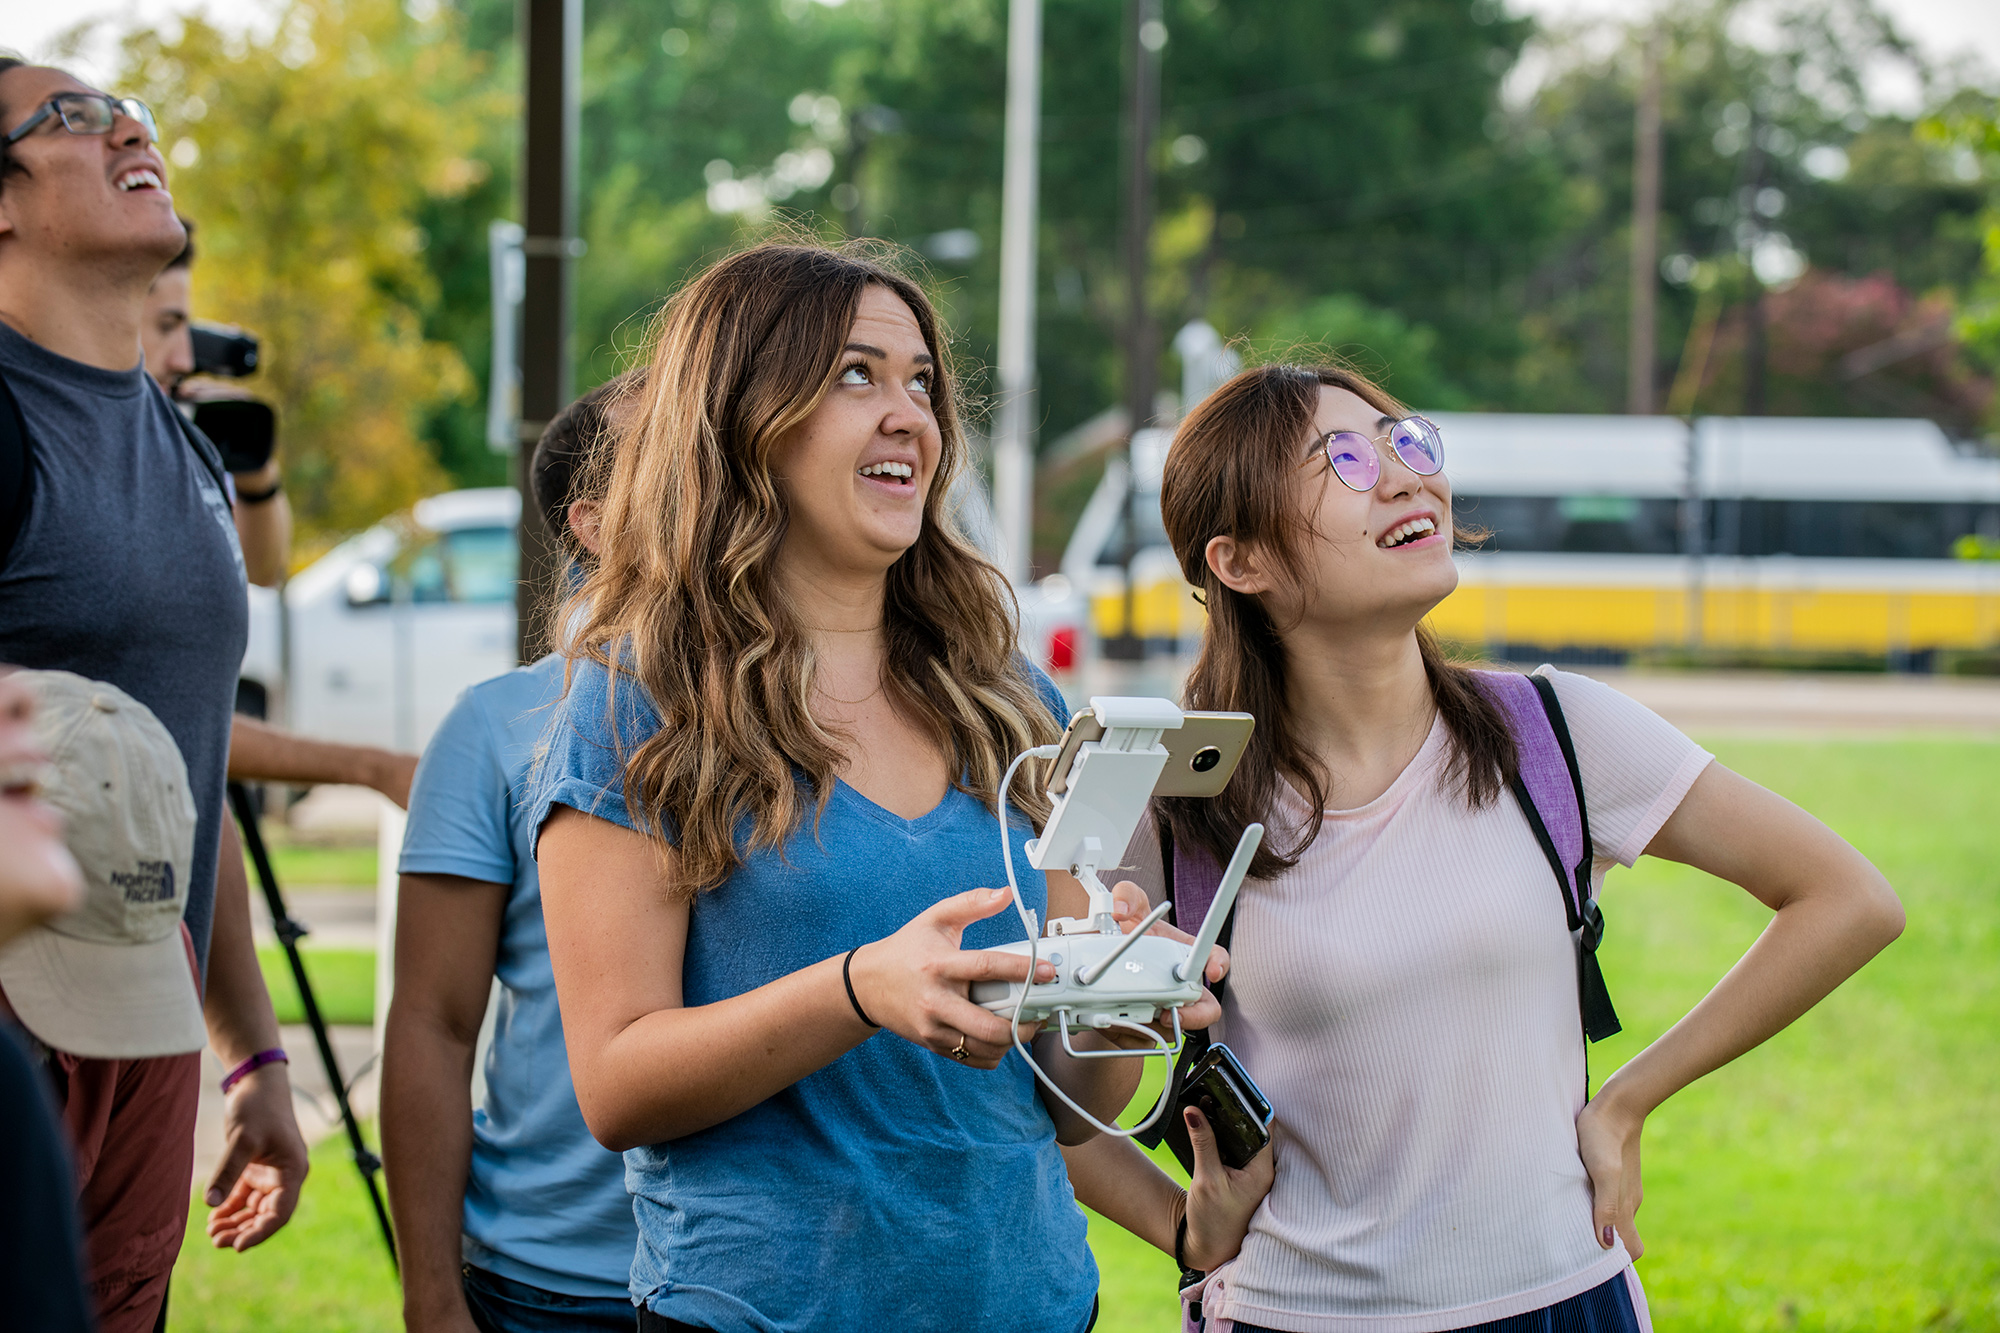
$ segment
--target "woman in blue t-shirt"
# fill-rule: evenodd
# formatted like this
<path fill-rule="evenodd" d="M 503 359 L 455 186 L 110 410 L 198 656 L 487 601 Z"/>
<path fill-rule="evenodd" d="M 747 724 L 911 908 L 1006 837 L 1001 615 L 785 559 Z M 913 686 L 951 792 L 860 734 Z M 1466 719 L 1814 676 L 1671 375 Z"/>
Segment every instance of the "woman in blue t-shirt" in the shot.
<path fill-rule="evenodd" d="M 769 244 L 723 259 L 662 311 L 634 433 L 616 449 L 603 509 L 601 564 L 577 597 L 572 679 L 540 769 L 536 817 L 544 913 L 576 1092 L 593 1135 L 625 1154 L 640 1236 L 630 1284 L 644 1329 L 960 1328 L 1070 1333 L 1091 1321 L 1097 1276 L 1057 1145 L 1090 1137 L 1084 1121 L 1043 1102 L 1003 1019 L 968 1001 L 971 980 L 1023 978 L 1026 960 L 979 951 L 1020 937 L 992 814 L 1000 778 L 1016 753 L 1057 739 L 1061 696 L 1018 655 L 1007 587 L 944 518 L 944 495 L 965 454 L 934 313 L 917 286 L 881 265 L 817 246 Z M 1070 1060 L 1041 1038 L 1036 1054 L 1072 1097 L 1106 1119 L 1132 1096 L 1137 1060 Z M 1080 885 L 1025 869 L 1022 819 L 1013 852 L 1027 905 L 1043 916 L 1084 914 Z M 1047 798 L 1025 778 L 1008 794 L 1014 810 L 1040 819 Z M 1216 1008 L 1206 996 L 1186 1021 L 1206 1023 Z"/>

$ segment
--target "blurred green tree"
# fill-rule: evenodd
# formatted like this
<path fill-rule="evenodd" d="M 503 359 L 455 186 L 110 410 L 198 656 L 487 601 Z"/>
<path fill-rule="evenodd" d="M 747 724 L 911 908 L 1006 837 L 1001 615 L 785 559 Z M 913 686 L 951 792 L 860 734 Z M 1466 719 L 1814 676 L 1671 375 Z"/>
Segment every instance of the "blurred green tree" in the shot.
<path fill-rule="evenodd" d="M 1873 369 L 1850 377 L 1835 359 L 1813 361 L 1808 342 L 1857 353 L 1871 327 L 1883 338 L 1912 331 L 1884 318 L 1890 305 L 1921 323 L 1952 304 L 1978 263 L 1977 218 L 1990 189 L 1952 153 L 1918 135 L 1915 119 L 1870 108 L 1869 70 L 1898 69 L 1934 99 L 1952 97 L 1953 83 L 1910 47 L 1871 0 L 1844 0 L 1780 11 L 1755 45 L 1740 35 L 1748 6 L 1735 0 L 1692 1 L 1665 9 L 1658 18 L 1663 58 L 1662 290 L 1656 384 L 1662 395 L 1691 339 L 1699 298 L 1692 281 L 1701 263 L 1720 276 L 1721 331 L 1710 350 L 1699 405 L 1703 411 L 1741 411 L 1746 399 L 1747 303 L 1759 289 L 1777 292 L 1802 281 L 1804 291 L 1766 307 L 1773 319 L 1853 317 L 1840 331 L 1772 328 L 1769 410 L 1848 415 L 1935 415 L 1960 431 L 1973 429 L 1982 392 L 1969 366 L 1919 368 L 1878 353 Z M 1566 411 L 1617 411 L 1624 398 L 1634 118 L 1642 28 L 1556 30 L 1543 38 L 1541 86 L 1512 116 L 1509 132 L 1547 160 L 1561 184 L 1562 228 L 1542 257 L 1526 299 L 1530 349 L 1518 364 L 1510 406 Z M 1912 334 L 1909 356 L 1940 352 Z"/>
<path fill-rule="evenodd" d="M 1953 152 L 1962 167 L 1961 175 L 1977 174 L 1989 182 L 2000 182 L 2000 97 L 1984 96 L 1966 90 L 1919 127 L 1925 140 Z M 2000 371 L 2000 189 L 1992 189 L 1976 227 L 1983 244 L 1983 261 L 1979 275 L 1971 281 L 1956 330 L 1970 351 L 1990 369 Z M 2000 402 L 1993 403 L 1985 423 L 1991 432 L 2000 437 Z"/>
<path fill-rule="evenodd" d="M 975 393 L 983 386 L 997 317 L 998 216 L 1005 84 L 1005 0 L 885 0 L 836 7 L 802 0 L 602 0 L 587 13 L 581 173 L 586 255 L 578 267 L 578 383 L 603 379 L 630 353 L 642 315 L 706 256 L 779 226 L 886 236 L 920 252 L 955 329 Z M 1233 335 L 1265 323 L 1274 294 L 1287 306 L 1342 291 L 1438 333 L 1434 356 L 1456 376 L 1477 379 L 1519 345 L 1504 292 L 1528 276 L 1522 234 L 1547 230 L 1521 154 L 1489 136 L 1500 82 L 1530 30 L 1486 0 L 1173 0 L 1169 7 L 1151 302 L 1164 332 L 1203 313 Z M 1092 415 L 1117 395 L 1122 35 L 1121 7 L 1098 0 L 1049 0 L 1046 12 L 1039 359 L 1045 439 Z M 503 0 L 463 0 L 469 39 L 510 69 L 512 6 Z"/>
<path fill-rule="evenodd" d="M 1293 360 L 1328 357 L 1349 363 L 1374 379 L 1415 410 L 1452 410 L 1469 406 L 1466 394 L 1445 375 L 1438 357 L 1439 334 L 1427 325 L 1410 323 L 1394 311 L 1375 308 L 1351 295 L 1344 294 L 1320 299 L 1302 308 L 1277 310 L 1259 325 L 1252 346 L 1259 358 Z"/>
<path fill-rule="evenodd" d="M 278 406 L 289 489 L 299 524 L 298 557 L 307 560 L 336 537 L 441 487 L 446 478 L 421 434 L 427 414 L 471 390 L 464 362 L 450 346 L 426 335 L 423 321 L 437 303 L 439 285 L 424 255 L 432 239 L 420 222 L 427 205 L 477 190 L 489 169 L 462 146 L 508 113 L 505 98 L 481 85 L 482 66 L 464 50 L 449 11 L 419 22 L 396 0 L 288 0 L 269 38 L 219 31 L 200 16 L 183 19 L 178 32 L 148 27 L 125 37 L 123 84 L 158 107 L 177 206 L 200 224 L 201 255 L 195 271 L 198 313 L 254 329 L 267 349 L 255 388 Z"/>
<path fill-rule="evenodd" d="M 1531 29 L 1483 0 L 1173 0 L 1166 5 L 1158 189 L 1147 304 L 1163 334 L 1200 315 L 1231 336 L 1256 332 L 1280 309 L 1343 293 L 1438 333 L 1432 359 L 1453 380 L 1479 381 L 1488 362 L 1507 362 L 1518 341 L 1502 294 L 1527 276 L 1523 240 L 1549 228 L 1535 191 L 1521 188 L 1534 165 L 1487 133 L 1502 79 Z M 998 216 L 1004 94 L 1005 1 L 881 0 L 886 27 L 871 64 L 856 63 L 854 77 L 872 101 L 895 110 L 900 130 L 877 147 L 885 172 L 870 223 L 933 254 L 977 361 L 989 356 L 997 310 Z M 1045 439 L 1089 417 L 1117 397 L 1121 375 L 1116 334 L 1126 306 L 1120 254 L 1124 28 L 1121 6 L 1097 0 L 1048 0 L 1045 17 L 1038 368 Z M 978 236 L 977 250 L 941 244 L 963 228 Z"/>

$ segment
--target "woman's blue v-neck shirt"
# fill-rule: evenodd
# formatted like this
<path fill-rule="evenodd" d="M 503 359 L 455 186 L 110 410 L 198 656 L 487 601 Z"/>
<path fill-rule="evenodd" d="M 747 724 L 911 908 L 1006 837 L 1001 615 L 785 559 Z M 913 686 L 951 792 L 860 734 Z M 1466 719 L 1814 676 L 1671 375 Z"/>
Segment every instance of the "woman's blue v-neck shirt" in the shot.
<path fill-rule="evenodd" d="M 971 1070 L 884 1030 L 803 1079 L 721 1125 L 624 1154 L 639 1234 L 630 1291 L 658 1314 L 714 1331 L 921 1328 L 1067 1333 L 1088 1325 L 1098 1281 L 1079 1210 L 1031 1072 L 1010 1052 L 997 1071 Z M 943 898 L 1007 882 L 993 812 L 955 788 L 924 817 L 906 821 L 839 783 L 816 826 L 810 814 L 782 849 L 751 852 L 730 879 L 693 901 L 683 971 L 686 1005 L 717 1003 L 894 932 Z M 534 800 L 534 828 L 560 803 L 631 828 L 618 759 L 658 729 L 658 716 L 629 679 L 619 682 L 615 727 L 602 666 L 577 663 L 570 692 L 549 733 Z M 966 929 L 962 947 L 981 949 L 1024 938 L 1012 908 Z M 1024 859 L 1025 820 L 1012 832 L 1017 877 L 1028 906 L 1045 916 L 1046 882 Z M 1039 672 L 1035 681 L 1060 718 L 1062 698 Z"/>

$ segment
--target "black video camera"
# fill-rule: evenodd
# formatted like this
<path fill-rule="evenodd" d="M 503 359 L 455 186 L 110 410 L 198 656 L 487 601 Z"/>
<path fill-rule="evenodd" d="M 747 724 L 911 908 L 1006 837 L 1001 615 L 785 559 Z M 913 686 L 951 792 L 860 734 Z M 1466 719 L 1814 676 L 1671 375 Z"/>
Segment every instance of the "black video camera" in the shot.
<path fill-rule="evenodd" d="M 257 472 L 269 461 L 275 445 L 276 412 L 267 404 L 250 399 L 215 399 L 194 403 L 192 417 L 195 425 L 217 445 L 227 470 L 233 473 Z M 257 335 L 223 325 L 194 321 L 190 329 L 195 373 L 238 379 L 256 372 L 259 362 L 260 347 Z"/>
<path fill-rule="evenodd" d="M 259 340 L 255 334 L 203 321 L 194 321 L 191 325 L 191 332 L 194 373 L 234 378 L 247 376 L 255 372 L 259 363 Z"/>
<path fill-rule="evenodd" d="M 192 421 L 217 446 L 227 471 L 234 473 L 250 473 L 260 471 L 270 459 L 275 446 L 275 410 L 263 402 L 252 399 L 214 399 L 193 404 Z"/>

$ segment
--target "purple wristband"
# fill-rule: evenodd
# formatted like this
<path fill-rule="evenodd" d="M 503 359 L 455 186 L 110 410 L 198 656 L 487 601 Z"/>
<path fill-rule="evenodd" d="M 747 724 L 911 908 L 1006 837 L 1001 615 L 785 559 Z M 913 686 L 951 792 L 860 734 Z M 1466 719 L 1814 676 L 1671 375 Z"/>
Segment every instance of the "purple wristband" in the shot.
<path fill-rule="evenodd" d="M 261 1067 L 273 1063 L 289 1063 L 289 1057 L 282 1048 L 272 1048 L 255 1053 L 233 1069 L 222 1079 L 221 1090 L 225 1095 L 240 1081 Z"/>

